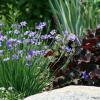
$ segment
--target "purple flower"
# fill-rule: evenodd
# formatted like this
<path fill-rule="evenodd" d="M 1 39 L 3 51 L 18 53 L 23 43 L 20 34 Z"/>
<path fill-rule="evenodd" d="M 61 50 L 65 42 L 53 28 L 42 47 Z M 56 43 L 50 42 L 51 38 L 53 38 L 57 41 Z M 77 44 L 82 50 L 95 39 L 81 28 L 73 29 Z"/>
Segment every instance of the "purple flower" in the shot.
<path fill-rule="evenodd" d="M 33 37 L 36 33 L 37 32 L 30 32 L 29 35 L 29 37 Z"/>
<path fill-rule="evenodd" d="M 26 60 L 31 61 L 32 60 L 32 56 L 29 54 L 30 55 L 26 56 Z"/>
<path fill-rule="evenodd" d="M 45 34 L 47 35 L 41 35 L 41 39 L 45 39 L 44 40 L 51 38 L 54 38 L 54 36 L 49 35 Z"/>
<path fill-rule="evenodd" d="M 50 40 L 51 39 L 55 38 L 55 36 L 53 36 L 49 35 Z"/>
<path fill-rule="evenodd" d="M 27 22 L 26 21 L 22 21 L 21 23 L 20 21 L 20 24 L 22 27 L 27 25 Z"/>
<path fill-rule="evenodd" d="M 29 53 L 29 55 L 33 56 L 36 55 L 37 55 L 37 54 L 36 50 L 30 50 Z"/>
<path fill-rule="evenodd" d="M 51 35 L 55 35 L 55 34 L 57 31 L 55 29 L 50 32 Z"/>
<path fill-rule="evenodd" d="M 46 22 L 40 22 L 37 26 L 36 24 L 36 29 L 41 30 L 46 26 Z"/>
<path fill-rule="evenodd" d="M 16 43 L 16 39 L 12 39 L 12 38 L 8 40 L 7 39 L 6 44 L 8 49 L 11 50 L 13 48 L 13 44 Z"/>
<path fill-rule="evenodd" d="M 71 48 L 67 47 L 64 49 L 68 52 L 71 52 L 73 50 Z"/>
<path fill-rule="evenodd" d="M 37 42 L 35 40 L 31 40 L 31 44 L 35 44 Z"/>
<path fill-rule="evenodd" d="M 3 33 L 2 35 L 0 32 L 0 41 L 3 41 L 4 39 Z"/>
<path fill-rule="evenodd" d="M 89 78 L 89 74 L 85 71 L 81 73 L 81 77 L 86 80 Z"/>
<path fill-rule="evenodd" d="M 30 57 L 29 58 L 33 56 L 42 55 L 46 52 L 43 50 L 30 50 L 29 53 L 30 54 L 26 57 Z"/>
<path fill-rule="evenodd" d="M 45 53 L 44 50 L 39 50 L 41 51 L 38 50 L 36 51 L 38 55 L 41 55 Z"/>
<path fill-rule="evenodd" d="M 8 45 L 12 45 L 12 41 L 8 40 L 6 42 L 7 47 Z"/>
<path fill-rule="evenodd" d="M 41 35 L 41 39 L 45 39 L 44 40 L 49 38 L 49 36 L 47 35 Z"/>
<path fill-rule="evenodd" d="M 73 41 L 75 41 L 76 37 L 75 34 L 70 34 L 67 39 Z"/>
<path fill-rule="evenodd" d="M 12 50 L 13 46 L 11 45 L 7 45 L 8 50 Z"/>
<path fill-rule="evenodd" d="M 40 55 L 44 55 L 45 54 L 45 50 L 41 50 L 40 53 Z"/>
<path fill-rule="evenodd" d="M 39 26 L 40 25 L 44 27 L 45 25 L 46 27 L 46 22 L 40 22 Z"/>
<path fill-rule="evenodd" d="M 12 55 L 12 59 L 14 59 L 18 60 L 19 59 L 18 55 L 14 54 Z"/>
<path fill-rule="evenodd" d="M 68 36 L 68 31 L 66 30 L 64 31 L 63 32 L 64 36 Z"/>
<path fill-rule="evenodd" d="M 30 43 L 32 44 L 36 44 L 37 46 L 38 42 L 37 44 L 38 40 L 39 39 L 32 38 L 34 39 L 30 39 Z"/>

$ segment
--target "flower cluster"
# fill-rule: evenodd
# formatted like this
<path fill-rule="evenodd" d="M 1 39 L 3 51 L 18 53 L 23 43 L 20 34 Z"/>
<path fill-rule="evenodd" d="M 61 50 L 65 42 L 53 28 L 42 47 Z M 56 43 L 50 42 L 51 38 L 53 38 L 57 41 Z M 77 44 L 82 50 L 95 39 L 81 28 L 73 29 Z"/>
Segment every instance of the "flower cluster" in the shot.
<path fill-rule="evenodd" d="M 41 30 L 46 26 L 46 23 L 44 22 L 40 22 L 40 23 L 36 25 L 36 29 Z"/>
<path fill-rule="evenodd" d="M 41 22 L 38 24 L 37 24 L 35 28 L 36 28 L 34 32 L 32 28 L 31 28 L 27 30 L 27 22 L 25 21 L 23 21 L 18 24 L 13 24 L 10 26 L 12 27 L 7 30 L 6 29 L 6 25 L 2 26 L 3 28 L 3 30 L 0 30 L 0 58 L 2 61 L 17 60 L 21 59 L 25 59 L 24 62 L 26 59 L 26 63 L 30 61 L 31 63 L 32 57 L 40 55 L 42 56 L 45 55 L 45 54 L 49 47 L 45 48 L 44 48 L 47 44 L 46 45 L 47 41 L 45 43 L 44 39 L 45 40 L 51 39 L 51 41 L 55 38 L 56 34 L 56 30 L 54 30 L 56 29 L 49 31 L 49 33 L 44 34 L 43 29 L 47 27 L 47 23 L 45 22 Z"/>

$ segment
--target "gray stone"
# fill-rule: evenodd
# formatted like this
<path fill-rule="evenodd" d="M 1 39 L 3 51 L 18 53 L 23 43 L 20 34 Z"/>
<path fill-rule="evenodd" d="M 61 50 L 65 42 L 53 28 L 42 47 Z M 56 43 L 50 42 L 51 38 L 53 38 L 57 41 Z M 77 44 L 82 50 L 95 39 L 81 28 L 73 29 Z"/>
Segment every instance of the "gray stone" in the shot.
<path fill-rule="evenodd" d="M 52 90 L 53 91 L 49 91 L 41 93 L 31 96 L 28 97 L 23 100 L 100 100 L 100 87 L 88 86 L 68 86 L 63 88 Z"/>

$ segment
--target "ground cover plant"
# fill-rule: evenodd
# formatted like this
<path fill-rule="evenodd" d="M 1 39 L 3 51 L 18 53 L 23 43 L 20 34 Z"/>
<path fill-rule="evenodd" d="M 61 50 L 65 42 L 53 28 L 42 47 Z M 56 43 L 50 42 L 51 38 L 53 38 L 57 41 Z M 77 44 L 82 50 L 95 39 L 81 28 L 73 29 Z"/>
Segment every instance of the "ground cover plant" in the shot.
<path fill-rule="evenodd" d="M 53 87 L 56 88 L 57 88 L 69 85 L 84 85 L 91 86 L 89 85 L 96 86 L 100 86 L 100 27 L 98 27 L 95 32 L 95 37 L 94 34 L 92 30 L 89 30 L 87 31 L 87 35 L 83 37 L 82 41 L 82 45 L 77 47 L 72 47 L 73 43 L 73 40 L 70 45 L 68 45 L 70 49 L 75 50 L 73 55 L 72 58 L 73 59 L 69 59 L 69 63 L 63 68 L 63 67 L 66 62 L 68 58 L 67 55 L 69 54 L 65 55 L 65 53 L 54 66 L 52 65 L 51 70 L 56 73 L 54 74 L 55 78 L 55 79 L 53 83 Z M 50 64 L 54 64 L 57 61 L 54 62 Z M 68 53 L 68 49 L 66 52 Z M 69 42 L 70 44 L 70 41 Z"/>

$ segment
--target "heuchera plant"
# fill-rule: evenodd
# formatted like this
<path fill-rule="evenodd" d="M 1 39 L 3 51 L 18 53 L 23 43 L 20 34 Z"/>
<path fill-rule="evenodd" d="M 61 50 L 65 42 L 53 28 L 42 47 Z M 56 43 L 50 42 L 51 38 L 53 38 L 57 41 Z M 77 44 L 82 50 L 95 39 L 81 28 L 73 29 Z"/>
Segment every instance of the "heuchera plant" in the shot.
<path fill-rule="evenodd" d="M 75 45 L 75 35 L 69 35 L 67 39 L 69 40 L 65 49 L 63 46 L 63 51 L 64 49 L 66 53 L 67 51 L 67 56 L 65 52 L 63 55 L 60 59 L 59 56 L 56 56 L 56 60 L 55 61 L 50 63 L 50 68 L 52 73 L 54 73 L 55 78 L 53 84 L 54 88 L 62 87 L 66 85 L 72 85 L 70 84 L 79 85 L 89 85 L 100 86 L 100 27 L 98 26 L 95 31 L 88 29 L 86 34 L 82 39 L 82 44 L 79 46 Z M 69 62 L 63 70 L 63 66 L 66 62 L 68 58 L 68 55 L 72 52 L 74 52 L 73 56 L 72 54 L 72 59 L 69 59 Z M 74 43 L 74 47 L 73 45 Z"/>

